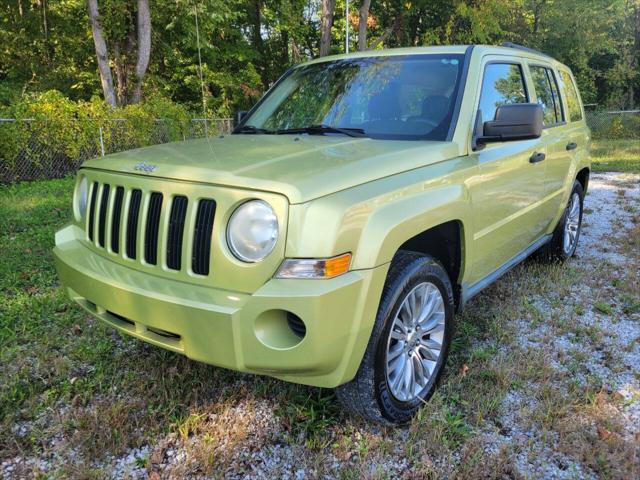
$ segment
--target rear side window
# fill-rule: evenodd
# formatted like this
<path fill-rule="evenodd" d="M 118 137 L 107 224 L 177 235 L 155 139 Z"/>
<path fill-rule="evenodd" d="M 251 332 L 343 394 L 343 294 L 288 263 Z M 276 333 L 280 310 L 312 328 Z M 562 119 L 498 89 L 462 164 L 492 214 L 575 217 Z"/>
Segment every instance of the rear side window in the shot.
<path fill-rule="evenodd" d="M 528 99 L 521 67 L 516 64 L 491 63 L 486 65 L 482 85 L 480 99 L 480 108 L 483 122 L 494 120 L 496 110 L 499 106 L 518 103 L 527 103 Z"/>
<path fill-rule="evenodd" d="M 563 122 L 562 110 L 556 80 L 553 71 L 549 68 L 541 66 L 532 66 L 530 69 L 533 80 L 537 98 L 537 102 L 543 107 L 543 122 L 545 126 L 549 126 Z"/>
<path fill-rule="evenodd" d="M 572 122 L 582 120 L 582 112 L 576 88 L 574 83 L 568 71 L 560 70 L 560 82 L 566 101 L 569 119 Z"/>

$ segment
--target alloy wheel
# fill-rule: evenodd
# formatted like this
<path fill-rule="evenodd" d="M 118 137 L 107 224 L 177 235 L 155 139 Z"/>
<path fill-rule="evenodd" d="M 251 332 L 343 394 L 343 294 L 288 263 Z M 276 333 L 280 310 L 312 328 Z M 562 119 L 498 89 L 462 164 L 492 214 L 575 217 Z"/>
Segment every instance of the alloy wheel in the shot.
<path fill-rule="evenodd" d="M 414 287 L 404 299 L 394 318 L 387 343 L 386 362 L 386 379 L 391 392 L 396 399 L 406 402 L 413 400 L 425 389 L 435 372 L 438 361 L 442 353 L 445 330 L 445 304 L 440 290 L 431 282 L 424 282 Z"/>
<path fill-rule="evenodd" d="M 569 204 L 567 208 L 568 211 L 564 229 L 563 247 L 566 254 L 570 254 L 574 247 L 577 241 L 580 224 L 580 195 L 575 191 L 571 196 Z"/>

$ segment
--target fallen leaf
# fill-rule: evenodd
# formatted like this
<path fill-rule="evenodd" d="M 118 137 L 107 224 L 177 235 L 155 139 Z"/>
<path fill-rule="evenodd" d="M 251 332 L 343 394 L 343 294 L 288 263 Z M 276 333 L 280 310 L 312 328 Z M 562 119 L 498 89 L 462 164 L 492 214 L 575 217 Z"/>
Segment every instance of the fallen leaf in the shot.
<path fill-rule="evenodd" d="M 73 328 L 74 333 L 77 335 L 81 335 L 83 331 L 82 332 L 82 328 L 77 324 L 75 324 Z"/>
<path fill-rule="evenodd" d="M 600 425 L 597 426 L 597 431 L 598 435 L 601 440 L 608 440 L 612 435 L 612 433 L 604 427 Z"/>
<path fill-rule="evenodd" d="M 164 456 L 164 449 L 160 448 L 155 450 L 154 451 L 150 457 L 150 462 L 153 466 L 153 464 L 157 465 L 162 463 Z"/>
<path fill-rule="evenodd" d="M 76 382 L 78 378 L 76 377 L 72 377 L 70 380 L 70 384 L 72 385 Z"/>
<path fill-rule="evenodd" d="M 462 377 L 465 377 L 469 369 L 468 365 L 467 364 L 463 364 L 461 368 L 460 366 L 459 373 Z"/>

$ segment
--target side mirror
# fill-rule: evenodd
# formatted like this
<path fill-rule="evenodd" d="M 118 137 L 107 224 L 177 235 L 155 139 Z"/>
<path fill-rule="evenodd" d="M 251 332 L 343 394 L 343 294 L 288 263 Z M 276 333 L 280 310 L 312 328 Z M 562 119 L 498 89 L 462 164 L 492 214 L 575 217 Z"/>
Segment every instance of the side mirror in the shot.
<path fill-rule="evenodd" d="M 238 126 L 246 115 L 247 115 L 248 112 L 246 111 L 238 111 L 235 116 L 234 127 Z"/>
<path fill-rule="evenodd" d="M 496 142 L 522 140 L 538 138 L 541 136 L 543 125 L 543 114 L 542 107 L 536 103 L 528 103 L 524 104 L 512 104 L 500 106 L 497 108 L 494 120 L 485 122 L 482 127 L 482 135 L 476 136 L 474 144 L 479 147 L 488 142 Z"/>

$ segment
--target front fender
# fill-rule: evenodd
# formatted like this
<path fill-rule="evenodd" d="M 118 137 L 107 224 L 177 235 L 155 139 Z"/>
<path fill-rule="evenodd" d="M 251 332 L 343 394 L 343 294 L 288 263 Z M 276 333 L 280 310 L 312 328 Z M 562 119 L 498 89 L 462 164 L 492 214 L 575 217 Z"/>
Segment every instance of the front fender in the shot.
<path fill-rule="evenodd" d="M 473 177 L 476 166 L 468 157 L 458 157 L 346 190 L 303 204 L 292 204 L 289 211 L 289 224 L 285 255 L 290 258 L 322 258 L 350 252 L 354 255 L 351 268 L 356 269 L 374 268 L 390 261 L 397 250 L 405 241 L 430 228 L 452 220 L 460 221 L 465 226 L 471 226 L 470 197 L 466 183 L 467 179 Z M 471 245 L 471 239 L 467 237 L 473 228 L 464 228 L 463 245 Z"/>
<path fill-rule="evenodd" d="M 471 238 L 465 238 L 472 229 L 463 227 L 471 223 L 469 203 L 470 199 L 465 184 L 455 184 L 436 187 L 407 196 L 385 205 L 376 210 L 370 217 L 362 233 L 353 262 L 353 268 L 362 268 L 366 265 L 380 265 L 390 261 L 403 243 L 423 232 L 439 225 L 454 220 L 462 223 L 462 247 L 470 244 Z"/>

